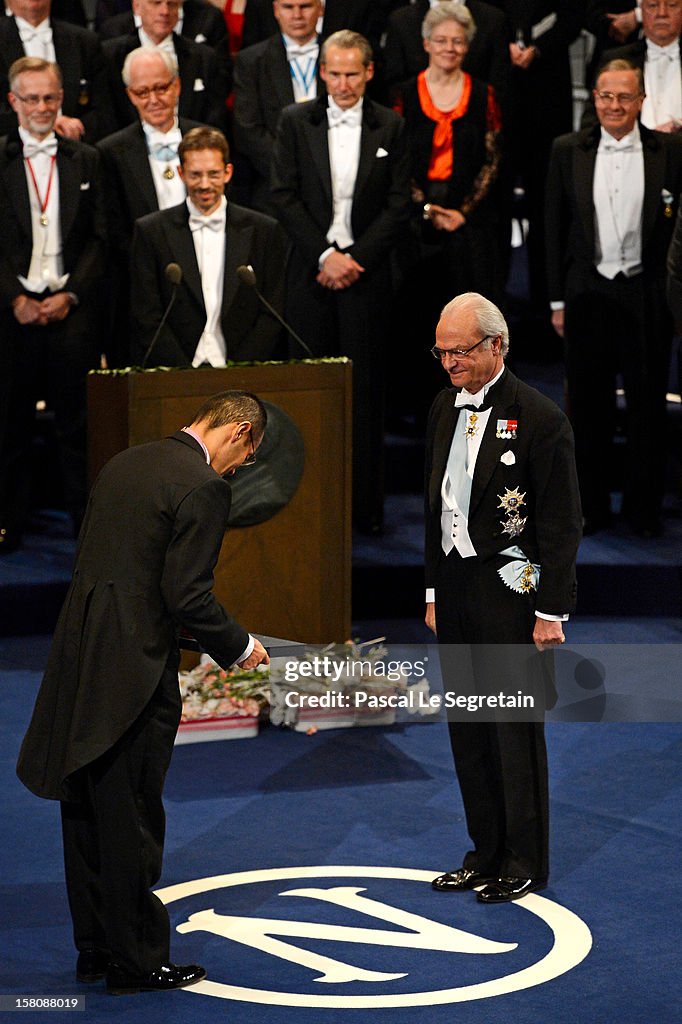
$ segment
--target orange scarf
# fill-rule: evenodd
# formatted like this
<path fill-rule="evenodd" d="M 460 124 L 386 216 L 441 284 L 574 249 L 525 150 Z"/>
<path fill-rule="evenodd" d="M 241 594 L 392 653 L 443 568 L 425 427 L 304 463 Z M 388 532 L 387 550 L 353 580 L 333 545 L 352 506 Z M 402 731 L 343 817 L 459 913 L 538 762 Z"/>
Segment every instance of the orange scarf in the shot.
<path fill-rule="evenodd" d="M 436 107 L 430 94 L 426 80 L 426 72 L 421 72 L 417 79 L 418 94 L 421 108 L 426 117 L 435 122 L 432 144 L 431 157 L 428 170 L 428 180 L 449 180 L 453 171 L 453 140 L 452 121 L 464 115 L 468 108 L 471 92 L 471 76 L 463 72 L 463 84 L 461 96 L 455 108 L 448 111 L 443 111 Z"/>

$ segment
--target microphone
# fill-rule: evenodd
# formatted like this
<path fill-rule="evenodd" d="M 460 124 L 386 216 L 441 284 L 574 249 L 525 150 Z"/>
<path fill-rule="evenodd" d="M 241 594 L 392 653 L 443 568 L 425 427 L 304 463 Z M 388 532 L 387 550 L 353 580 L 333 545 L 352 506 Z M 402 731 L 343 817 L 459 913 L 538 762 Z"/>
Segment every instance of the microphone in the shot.
<path fill-rule="evenodd" d="M 269 302 L 265 298 L 259 290 L 257 286 L 257 279 L 255 271 L 251 265 L 242 265 L 237 268 L 236 273 L 241 283 L 253 289 L 260 301 L 270 313 L 300 346 L 310 359 L 314 359 L 313 353 L 307 345 Z"/>
<path fill-rule="evenodd" d="M 178 286 L 181 282 L 183 278 L 183 271 L 179 264 L 172 262 L 164 268 L 164 274 L 167 280 L 172 286 L 172 294 L 165 311 L 148 347 L 142 362 L 142 369 L 146 368 L 148 360 L 164 326 L 175 300 Z"/>

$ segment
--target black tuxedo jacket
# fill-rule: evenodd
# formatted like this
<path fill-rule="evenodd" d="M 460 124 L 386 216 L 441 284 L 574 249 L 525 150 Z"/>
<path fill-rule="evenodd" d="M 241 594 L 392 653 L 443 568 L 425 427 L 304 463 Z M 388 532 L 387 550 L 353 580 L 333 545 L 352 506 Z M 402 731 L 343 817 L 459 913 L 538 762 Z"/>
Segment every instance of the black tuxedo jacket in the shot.
<path fill-rule="evenodd" d="M 100 156 L 94 148 L 66 139 L 59 139 L 57 161 L 64 268 L 70 275 L 67 288 L 78 296 L 81 306 L 95 305 L 102 299 L 97 290 L 104 271 L 106 243 L 106 221 L 100 172 Z M 0 306 L 6 310 L 22 288 L 16 276 L 27 276 L 30 266 L 33 245 L 29 194 L 22 155 L 23 151 L 18 131 L 0 140 Z"/>
<path fill-rule="evenodd" d="M 609 61 L 617 59 L 623 59 L 644 71 L 647 51 L 646 38 L 641 38 L 622 46 L 611 48 L 604 51 L 597 63 L 593 65 L 593 71 L 592 80 L 590 84 L 591 88 L 595 87 L 600 68 Z M 581 129 L 593 129 L 598 123 L 598 120 L 592 95 L 585 105 L 581 120 Z M 682 55 L 682 37 L 679 42 L 681 57 Z"/>
<path fill-rule="evenodd" d="M 35 793 L 45 798 L 68 799 L 77 796 L 69 789 L 69 776 L 110 749 L 140 715 L 153 694 L 170 659 L 175 656 L 179 626 L 192 633 L 217 662 L 228 668 L 247 646 L 248 635 L 225 611 L 213 596 L 213 574 L 228 520 L 231 496 L 229 485 L 208 466 L 199 444 L 187 434 L 180 432 L 167 439 L 127 449 L 111 459 L 93 487 L 79 541 L 74 574 L 56 629 L 48 664 L 19 758 L 18 777 Z"/>
<path fill-rule="evenodd" d="M 133 362 L 141 362 L 172 294 L 172 287 L 163 273 L 169 262 L 177 262 L 184 273 L 173 307 L 153 353 L 151 365 L 187 366 L 191 363 L 206 322 L 201 279 L 190 229 L 187 204 L 183 204 L 145 216 L 135 224 L 131 266 L 131 310 L 133 325 Z M 256 272 L 259 289 L 275 308 L 282 312 L 284 293 L 285 252 L 282 234 L 276 220 L 228 201 L 227 214 L 222 317 L 221 322 L 228 360 L 265 360 L 273 357 L 280 329 L 274 318 L 262 308 L 253 289 L 240 282 L 236 274 L 237 266 L 250 264 Z"/>
<path fill-rule="evenodd" d="M 315 274 L 319 257 L 329 246 L 326 236 L 331 223 L 333 210 L 332 189 L 328 143 L 327 100 L 326 95 L 313 101 L 286 107 L 280 119 L 273 156 L 271 196 L 280 220 L 293 244 Z M 403 120 L 395 113 L 375 103 L 365 96 L 363 103 L 363 119 L 359 163 L 355 186 L 351 221 L 355 242 L 350 248 L 351 255 L 370 273 L 384 263 L 408 219 L 410 202 L 409 165 Z"/>
<path fill-rule="evenodd" d="M 174 35 L 173 41 L 178 63 L 181 91 L 178 107 L 179 114 L 184 117 L 223 129 L 226 116 L 225 101 L 231 87 L 231 67 L 226 60 L 218 61 L 216 54 L 209 46 L 192 42 L 183 35 Z M 137 112 L 128 99 L 121 75 L 126 55 L 140 46 L 139 35 L 135 32 L 129 35 L 105 41 L 103 45 L 104 54 L 107 61 L 116 120 L 116 127 L 120 128 L 137 120 Z"/>
<path fill-rule="evenodd" d="M 556 404 L 506 370 L 490 392 L 492 407 L 475 465 L 469 512 L 469 532 L 480 562 L 485 563 L 510 546 L 518 545 L 531 562 L 541 565 L 535 608 L 544 613 L 561 615 L 573 611 L 576 595 L 576 557 L 582 530 L 582 518 L 574 458 L 573 435 L 568 420 Z M 425 482 L 426 560 L 426 587 L 434 587 L 438 563 L 441 557 L 441 487 L 455 430 L 461 411 L 454 406 L 456 390 L 448 388 L 438 394 L 432 406 L 427 426 Z M 526 497 L 519 514 L 527 519 L 522 534 L 513 538 L 503 531 L 505 516 L 499 505 L 507 490 L 517 489 Z M 518 421 L 516 439 L 496 438 L 498 419 Z M 495 615 L 495 609 L 480 609 L 481 616 Z"/>
<path fill-rule="evenodd" d="M 284 43 L 279 33 L 261 42 L 242 50 L 237 56 L 235 63 L 234 84 L 234 129 L 236 146 L 240 153 L 247 157 L 255 171 L 262 180 L 268 182 L 275 134 L 280 115 L 283 109 L 294 102 L 294 92 Z M 321 87 L 318 80 L 318 94 Z"/>
<path fill-rule="evenodd" d="M 550 301 L 569 299 L 587 287 L 595 262 L 596 247 L 594 226 L 593 179 L 600 132 L 598 127 L 562 136 L 554 141 L 548 176 L 545 222 L 548 287 Z M 665 260 L 672 233 L 679 195 L 682 190 L 682 136 L 653 132 L 640 125 L 643 150 L 645 185 L 642 221 L 642 261 L 646 284 L 661 289 L 661 308 L 664 304 L 662 290 L 665 284 Z"/>
<path fill-rule="evenodd" d="M 227 35 L 226 23 L 221 11 L 205 0 L 183 0 L 183 15 L 182 35 L 197 43 L 204 43 L 215 48 Z M 128 35 L 135 32 L 135 22 L 132 10 L 120 13 L 106 19 L 97 30 L 102 40 Z"/>
<path fill-rule="evenodd" d="M 508 30 L 504 13 L 483 0 L 468 0 L 467 5 L 476 23 L 476 32 L 462 66 L 474 77 L 493 85 L 499 102 L 503 104 L 509 85 L 511 67 L 508 45 Z M 415 4 L 401 7 L 389 16 L 385 45 L 384 72 L 387 86 L 394 87 L 414 77 L 428 65 L 428 56 L 423 47 L 421 27 L 424 18 L 430 9 L 429 0 L 418 0 Z"/>
<path fill-rule="evenodd" d="M 100 42 L 93 33 L 85 29 L 51 18 L 56 61 L 62 71 L 64 94 L 62 109 L 66 116 L 80 118 L 86 130 L 84 141 L 91 144 L 114 130 L 115 124 L 111 111 L 111 100 L 106 66 Z M 14 17 L 0 17 L 0 135 L 8 134 L 17 124 L 16 115 L 7 102 L 9 68 L 15 61 L 25 55 Z"/>
<path fill-rule="evenodd" d="M 116 251 L 125 254 L 129 254 L 135 220 L 158 210 L 158 202 L 148 158 L 146 140 L 142 125 L 139 121 L 103 139 L 96 148 L 101 152 L 106 189 L 110 241 Z M 183 135 L 195 127 L 200 127 L 199 123 L 180 117 L 178 121 L 180 130 Z"/>

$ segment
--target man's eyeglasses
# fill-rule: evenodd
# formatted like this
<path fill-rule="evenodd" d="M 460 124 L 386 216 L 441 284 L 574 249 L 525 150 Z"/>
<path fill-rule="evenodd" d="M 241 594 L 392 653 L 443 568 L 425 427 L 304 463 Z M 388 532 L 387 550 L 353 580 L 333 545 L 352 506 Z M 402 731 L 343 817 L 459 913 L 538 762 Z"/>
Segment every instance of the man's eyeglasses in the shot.
<path fill-rule="evenodd" d="M 13 93 L 14 96 L 28 107 L 37 107 L 41 102 L 48 106 L 57 105 L 61 103 L 62 97 L 62 92 L 57 93 L 52 93 L 41 95 L 31 94 L 24 97 L 17 93 Z"/>
<path fill-rule="evenodd" d="M 620 93 L 616 94 L 608 91 L 600 91 L 595 93 L 595 98 L 602 103 L 611 103 L 615 101 L 620 105 L 626 106 L 631 104 L 641 98 L 641 93 L 636 94 Z"/>
<path fill-rule="evenodd" d="M 435 346 L 430 349 L 432 356 L 436 359 L 441 362 L 448 356 L 459 358 L 466 357 L 475 349 L 487 341 L 499 337 L 499 335 L 487 335 L 468 348 L 461 348 L 443 349 Z"/>
<path fill-rule="evenodd" d="M 174 84 L 175 78 L 167 82 L 139 89 L 133 89 L 129 87 L 129 92 L 139 100 L 145 102 L 153 95 L 158 97 L 165 96 Z"/>
<path fill-rule="evenodd" d="M 251 466 L 255 464 L 257 460 L 256 453 L 253 442 L 253 436 L 251 431 L 249 435 L 251 444 L 251 451 L 245 458 L 241 464 L 242 467 Z"/>

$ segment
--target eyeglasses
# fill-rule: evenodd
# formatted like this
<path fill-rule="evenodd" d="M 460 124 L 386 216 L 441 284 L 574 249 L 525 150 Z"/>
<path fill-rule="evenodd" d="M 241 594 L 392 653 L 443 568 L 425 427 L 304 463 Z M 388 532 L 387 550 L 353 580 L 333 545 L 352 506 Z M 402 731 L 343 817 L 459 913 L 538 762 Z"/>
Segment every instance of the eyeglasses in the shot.
<path fill-rule="evenodd" d="M 158 97 L 165 96 L 174 84 L 175 79 L 172 79 L 165 83 L 154 85 L 150 87 L 146 87 L 136 90 L 129 87 L 129 92 L 139 100 L 145 102 L 153 95 Z"/>
<path fill-rule="evenodd" d="M 443 48 L 451 44 L 456 49 L 466 49 L 469 44 L 468 40 L 464 37 L 445 37 L 438 36 L 429 38 L 431 45 L 437 48 Z"/>
<path fill-rule="evenodd" d="M 251 466 L 255 464 L 257 460 L 256 453 L 253 442 L 253 437 L 252 433 L 249 434 L 251 445 L 251 451 L 245 458 L 241 464 L 242 467 Z"/>
<path fill-rule="evenodd" d="M 12 93 L 15 97 L 27 106 L 32 107 L 38 106 L 41 102 L 48 106 L 60 104 L 62 99 L 62 92 L 45 94 L 41 96 L 33 94 L 22 96 L 17 93 Z"/>
<path fill-rule="evenodd" d="M 620 93 L 616 94 L 608 91 L 600 91 L 595 93 L 595 98 L 604 103 L 611 103 L 615 101 L 619 104 L 625 106 L 630 104 L 641 98 L 641 93 L 636 94 Z"/>
<path fill-rule="evenodd" d="M 448 356 L 459 358 L 463 358 L 467 356 L 486 341 L 499 337 L 499 335 L 487 335 L 473 345 L 466 349 L 462 348 L 443 349 L 435 346 L 429 350 L 434 358 L 441 362 Z"/>

